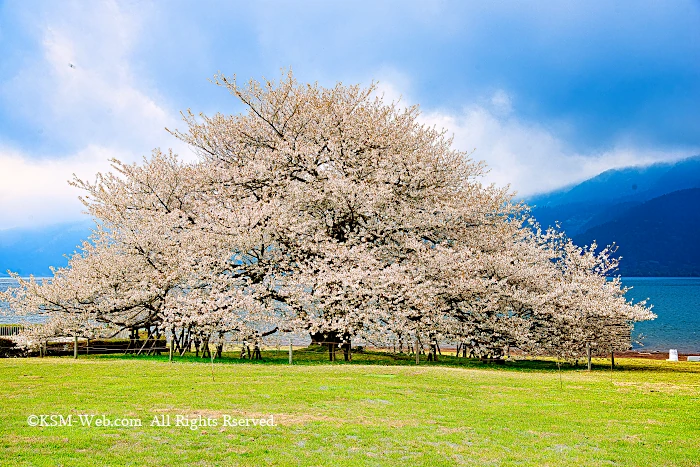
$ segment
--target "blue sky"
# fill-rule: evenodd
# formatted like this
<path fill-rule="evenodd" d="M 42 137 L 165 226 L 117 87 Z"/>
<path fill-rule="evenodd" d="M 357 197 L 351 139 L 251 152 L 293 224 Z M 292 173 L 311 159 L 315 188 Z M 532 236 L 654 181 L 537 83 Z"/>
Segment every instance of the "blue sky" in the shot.
<path fill-rule="evenodd" d="M 109 157 L 135 162 L 156 147 L 173 147 L 187 159 L 195 157 L 162 128 L 182 128 L 178 112 L 190 108 L 196 112 L 236 112 L 241 109 L 227 93 L 207 81 L 215 73 L 236 74 L 240 79 L 279 78 L 281 69 L 291 67 L 299 81 L 369 83 L 375 79 L 386 98 L 422 106 L 424 122 L 445 128 L 454 135 L 455 145 L 489 164 L 491 171 L 485 181 L 510 186 L 522 196 L 571 184 L 610 168 L 676 159 L 700 153 L 700 3 L 696 1 L 650 2 L 470 2 L 466 1 L 282 2 L 85 0 L 81 1 L 0 1 L 0 229 L 72 220 L 80 215 L 79 193 L 65 183 L 74 172 L 85 179 L 108 167 Z"/>

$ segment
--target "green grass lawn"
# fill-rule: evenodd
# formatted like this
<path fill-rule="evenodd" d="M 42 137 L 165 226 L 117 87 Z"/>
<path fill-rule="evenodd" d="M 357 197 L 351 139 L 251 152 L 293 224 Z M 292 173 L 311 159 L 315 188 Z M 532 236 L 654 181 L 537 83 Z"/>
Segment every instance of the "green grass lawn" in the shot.
<path fill-rule="evenodd" d="M 411 365 L 411 359 L 373 353 L 357 354 L 352 364 L 322 362 L 324 355 L 309 354 L 294 366 L 285 365 L 286 353 L 265 352 L 263 362 L 245 362 L 230 357 L 214 363 L 214 370 L 209 362 L 187 356 L 169 364 L 166 357 L 103 357 L 0 359 L 0 464 L 10 466 L 47 465 L 83 466 L 120 465 L 316 465 L 320 466 L 395 465 L 552 465 L 700 466 L 700 364 L 621 359 L 613 374 L 602 359 L 592 372 L 566 366 L 559 372 L 551 362 L 515 362 L 497 367 L 463 359 L 443 358 L 436 364 Z M 142 427 L 84 427 L 76 417 L 80 414 L 96 414 L 111 419 L 128 417 L 142 420 Z M 27 420 L 31 414 L 73 415 L 73 426 L 29 427 Z M 239 418 L 274 418 L 275 426 L 221 427 L 224 415 Z M 214 418 L 220 426 L 195 429 L 175 425 L 175 416 Z M 154 417 L 171 415 L 171 427 L 150 426 Z"/>

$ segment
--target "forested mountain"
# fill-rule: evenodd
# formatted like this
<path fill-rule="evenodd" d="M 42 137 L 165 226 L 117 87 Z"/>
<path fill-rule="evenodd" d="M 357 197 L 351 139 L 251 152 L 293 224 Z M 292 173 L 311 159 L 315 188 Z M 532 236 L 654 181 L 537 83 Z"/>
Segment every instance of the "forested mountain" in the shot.
<path fill-rule="evenodd" d="M 678 191 L 658 197 L 628 209 L 612 220 L 593 227 L 573 237 L 577 244 L 589 244 L 594 240 L 603 245 L 614 242 L 620 246 L 617 253 L 623 257 L 620 268 L 620 273 L 625 276 L 700 276 L 700 198 L 700 189 L 696 188 Z"/>
<path fill-rule="evenodd" d="M 543 226 L 553 225 L 556 221 L 578 243 L 589 243 L 594 240 L 603 246 L 614 242 L 620 246 L 618 252 L 623 258 L 620 273 L 627 276 L 700 276 L 700 255 L 698 222 L 700 194 L 700 155 L 674 163 L 658 164 L 643 167 L 634 167 L 607 171 L 578 185 L 527 199 L 529 204 L 534 205 L 533 214 Z"/>

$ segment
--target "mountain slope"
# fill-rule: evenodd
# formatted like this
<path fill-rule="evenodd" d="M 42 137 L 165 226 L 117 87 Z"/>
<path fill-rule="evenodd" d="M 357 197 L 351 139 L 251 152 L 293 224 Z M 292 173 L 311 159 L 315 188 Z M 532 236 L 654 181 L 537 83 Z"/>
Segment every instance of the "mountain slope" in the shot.
<path fill-rule="evenodd" d="M 574 236 L 598 225 L 611 221 L 629 209 L 651 199 L 677 191 L 692 188 L 700 188 L 700 155 L 673 163 L 656 164 L 644 167 L 632 167 L 607 171 L 575 186 L 532 197 L 526 201 L 534 206 L 533 214 L 544 227 L 560 222 L 562 227 L 569 235 Z"/>
<path fill-rule="evenodd" d="M 532 197 L 528 200 L 533 204 L 550 207 L 565 204 L 607 204 L 611 199 L 617 202 L 644 201 L 674 191 L 690 188 L 700 188 L 700 154 L 676 162 L 660 163 L 639 167 L 631 167 L 609 170 L 579 184 Z"/>
<path fill-rule="evenodd" d="M 607 171 L 575 186 L 532 197 L 526 201 L 533 206 L 532 214 L 544 228 L 559 222 L 562 229 L 579 244 L 588 244 L 595 240 L 602 246 L 615 242 L 619 247 L 618 253 L 623 257 L 619 273 L 629 276 L 700 276 L 700 254 L 697 246 L 700 233 L 698 226 L 700 183 L 700 156 L 695 156 L 673 163 L 656 164 L 645 167 L 632 167 Z"/>
<path fill-rule="evenodd" d="M 629 209 L 612 220 L 593 227 L 573 237 L 574 241 L 579 244 L 589 244 L 595 240 L 602 246 L 615 242 L 619 246 L 618 253 L 623 258 L 620 268 L 620 274 L 627 276 L 700 276 L 700 189 L 696 188 L 678 191 L 655 198 Z"/>

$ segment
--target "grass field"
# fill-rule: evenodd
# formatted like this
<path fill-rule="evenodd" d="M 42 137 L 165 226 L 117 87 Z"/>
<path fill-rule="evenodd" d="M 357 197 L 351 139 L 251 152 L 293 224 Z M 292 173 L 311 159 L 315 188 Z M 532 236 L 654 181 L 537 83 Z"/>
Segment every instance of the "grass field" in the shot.
<path fill-rule="evenodd" d="M 0 464 L 10 466 L 49 465 L 79 466 L 114 465 L 172 466 L 177 465 L 316 465 L 320 466 L 395 465 L 554 465 L 700 466 L 700 364 L 621 359 L 612 374 L 603 360 L 590 372 L 565 366 L 560 374 L 551 362 L 514 362 L 500 367 L 446 357 L 437 364 L 412 365 L 409 358 L 395 359 L 383 354 L 358 354 L 352 364 L 328 363 L 310 357 L 292 366 L 283 364 L 287 355 L 270 352 L 260 364 L 227 359 L 214 363 L 214 382 L 210 362 L 185 357 L 173 363 L 158 357 L 108 357 L 0 359 Z M 104 415 L 107 420 L 127 418 L 142 420 L 142 427 L 82 427 L 79 414 Z M 29 415 L 72 415 L 73 426 L 28 426 Z M 275 426 L 221 426 L 224 416 L 255 419 L 273 417 Z M 176 416 L 217 420 L 218 426 L 196 427 L 176 426 Z M 150 426 L 155 416 L 161 421 L 171 416 L 171 426 Z"/>

